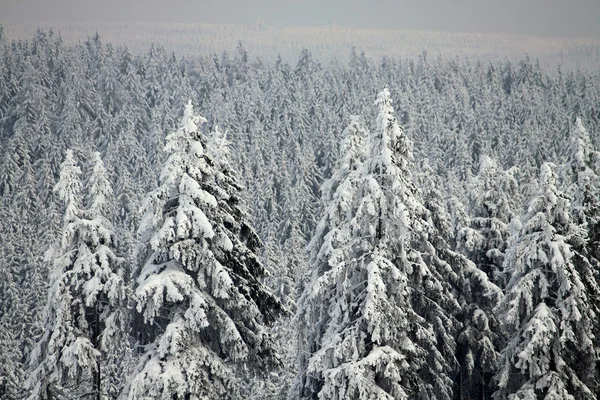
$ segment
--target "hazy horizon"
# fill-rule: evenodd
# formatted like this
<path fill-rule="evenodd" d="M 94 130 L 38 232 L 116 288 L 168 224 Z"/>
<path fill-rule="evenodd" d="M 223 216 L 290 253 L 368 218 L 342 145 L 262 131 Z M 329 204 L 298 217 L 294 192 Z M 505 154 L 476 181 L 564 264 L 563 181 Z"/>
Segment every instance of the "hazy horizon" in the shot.
<path fill-rule="evenodd" d="M 325 1 L 307 0 L 286 1 L 262 0 L 251 3 L 240 0 L 208 1 L 199 1 L 192 4 L 182 0 L 164 2 L 153 0 L 131 0 L 126 2 L 111 0 L 101 2 L 88 0 L 75 1 L 71 0 L 1 0 L 0 5 L 0 20 L 32 21 L 49 24 L 67 21 L 80 22 L 146 22 L 163 23 L 264 24 L 270 26 L 323 26 L 336 25 L 354 29 L 416 30 L 450 32 L 515 34 L 548 37 L 579 37 L 600 36 L 600 2 L 592 0 L 576 0 L 568 2 L 556 0 L 509 0 L 502 2 L 463 0 L 449 2 L 445 0 L 407 0 L 393 1 L 389 0 L 359 1 L 329 0 Z"/>

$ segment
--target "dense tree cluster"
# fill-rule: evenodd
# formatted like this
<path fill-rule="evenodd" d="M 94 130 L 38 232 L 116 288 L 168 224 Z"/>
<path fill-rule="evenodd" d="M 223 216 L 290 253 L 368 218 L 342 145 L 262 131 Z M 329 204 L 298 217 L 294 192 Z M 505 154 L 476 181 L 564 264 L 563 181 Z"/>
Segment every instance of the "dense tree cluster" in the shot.
<path fill-rule="evenodd" d="M 528 57 L 517 64 L 449 59 L 370 59 L 353 50 L 349 62 L 323 65 L 304 49 L 295 65 L 252 58 L 240 43 L 235 54 L 207 55 L 182 61 L 157 46 L 140 55 L 102 43 L 98 36 L 69 47 L 53 31 L 40 31 L 29 41 L 6 43 L 0 31 L 0 355 L 0 399 L 232 398 L 273 399 L 592 399 L 600 397 L 600 285 L 600 155 L 595 150 L 600 143 L 600 77 L 597 72 L 546 71 Z"/>

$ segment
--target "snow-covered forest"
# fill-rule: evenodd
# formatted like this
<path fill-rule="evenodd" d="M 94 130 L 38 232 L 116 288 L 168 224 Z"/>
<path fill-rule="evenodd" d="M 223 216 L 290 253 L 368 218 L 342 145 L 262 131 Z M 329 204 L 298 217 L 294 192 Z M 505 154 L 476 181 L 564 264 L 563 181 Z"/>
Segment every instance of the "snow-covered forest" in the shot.
<path fill-rule="evenodd" d="M 156 45 L 139 54 L 102 41 L 98 34 L 78 44 L 65 44 L 58 33 L 43 29 L 27 40 L 9 41 L 0 31 L 0 400 L 45 399 L 421 399 L 597 399 L 600 392 L 600 152 L 600 71 L 541 66 L 534 57 L 523 56 L 519 61 L 474 61 L 461 57 L 371 58 L 354 49 L 344 61 L 321 61 L 303 49 L 294 64 L 249 53 L 240 41 L 236 51 L 181 58 Z"/>

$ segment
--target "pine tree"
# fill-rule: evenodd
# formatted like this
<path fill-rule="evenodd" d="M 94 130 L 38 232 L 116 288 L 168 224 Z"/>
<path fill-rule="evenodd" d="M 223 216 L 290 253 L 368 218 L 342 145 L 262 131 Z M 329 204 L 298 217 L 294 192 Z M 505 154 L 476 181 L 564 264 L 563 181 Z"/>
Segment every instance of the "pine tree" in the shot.
<path fill-rule="evenodd" d="M 424 205 L 429 212 L 431 224 L 434 229 L 427 240 L 433 245 L 440 264 L 450 266 L 456 277 L 448 280 L 453 286 L 453 292 L 460 306 L 455 312 L 454 317 L 459 322 L 456 337 L 456 360 L 458 364 L 458 370 L 454 380 L 453 394 L 455 399 L 487 399 L 494 391 L 492 381 L 498 363 L 502 337 L 498 333 L 499 323 L 493 311 L 502 295 L 501 291 L 476 264 L 462 254 L 455 251 L 453 242 L 478 243 L 478 234 L 469 228 L 469 219 L 456 197 L 451 199 L 448 211 L 439 188 L 446 186 L 424 162 L 419 183 L 423 190 Z M 458 232 L 458 238 L 454 237 L 454 232 Z"/>
<path fill-rule="evenodd" d="M 143 206 L 144 215 L 140 229 L 143 263 L 138 274 L 136 290 L 137 308 L 143 317 L 144 353 L 125 393 L 130 400 L 146 396 L 158 398 L 235 398 L 239 391 L 238 382 L 245 367 L 253 375 L 278 362 L 266 325 L 273 321 L 280 307 L 279 303 L 258 280 L 266 273 L 255 253 L 261 242 L 248 224 L 237 177 L 225 160 L 212 159 L 218 149 L 209 145 L 199 126 L 207 120 L 194 114 L 191 100 L 185 108 L 183 119 L 177 130 L 167 136 L 165 150 L 168 158 L 161 174 L 159 187 L 148 194 Z"/>
<path fill-rule="evenodd" d="M 299 301 L 298 319 L 299 337 L 299 375 L 294 387 L 293 398 L 308 398 L 319 393 L 326 398 L 335 398 L 337 391 L 340 398 L 345 394 L 349 397 L 360 395 L 359 381 L 363 380 L 367 374 L 363 367 L 363 372 L 354 385 L 351 385 L 348 369 L 352 361 L 357 361 L 363 354 L 355 354 L 355 360 L 348 359 L 352 354 L 335 354 L 336 348 L 340 349 L 339 353 L 347 353 L 360 337 L 358 332 L 359 324 L 346 319 L 346 313 L 354 312 L 335 303 L 345 304 L 354 301 L 352 288 L 337 287 L 340 280 L 345 281 L 353 280 L 351 267 L 346 265 L 351 248 L 348 218 L 353 206 L 356 187 L 356 182 L 352 182 L 352 178 L 356 178 L 358 167 L 362 164 L 365 132 L 357 117 L 353 117 L 349 126 L 344 131 L 342 146 L 344 156 L 340 161 L 334 175 L 323 184 L 322 196 L 325 207 L 325 212 L 310 243 L 310 263 L 312 270 L 312 279 Z M 327 379 L 326 371 L 339 367 L 339 379 Z M 362 382 L 364 394 L 374 390 L 369 384 Z M 336 309 L 336 315 L 329 316 L 329 309 Z M 317 348 L 319 342 L 324 344 L 322 348 Z"/>
<path fill-rule="evenodd" d="M 407 291 L 410 302 L 407 312 L 409 322 L 408 331 L 411 338 L 421 353 L 415 364 L 418 368 L 418 394 L 424 398 L 452 399 L 454 372 L 457 366 L 456 353 L 456 337 L 460 323 L 457 319 L 462 307 L 455 294 L 461 279 L 469 273 L 461 263 L 455 261 L 454 254 L 450 252 L 441 232 L 436 227 L 430 211 L 423 205 L 422 196 L 415 184 L 412 171 L 413 159 L 412 143 L 399 128 L 393 110 L 388 90 L 384 90 L 379 96 L 377 102 L 379 111 L 376 132 L 371 135 L 370 156 L 371 173 L 385 197 L 372 199 L 374 204 L 379 203 L 380 210 L 394 210 L 389 217 L 377 216 L 378 225 L 375 230 L 376 236 L 389 236 L 391 253 L 395 257 L 394 262 L 407 278 Z M 368 186 L 374 187 L 372 177 Z"/>
<path fill-rule="evenodd" d="M 569 199 L 556 188 L 556 177 L 551 164 L 546 163 L 541 166 L 539 194 L 532 199 L 522 224 L 507 251 L 504 268 L 510 275 L 505 297 L 499 306 L 500 318 L 505 324 L 510 337 L 503 351 L 498 375 L 499 389 L 494 395 L 495 399 L 522 398 L 590 399 L 595 398 L 591 390 L 593 384 L 596 359 L 593 344 L 592 324 L 595 314 L 588 307 L 588 299 L 585 286 L 573 262 L 574 250 L 567 242 L 573 227 L 569 213 Z"/>

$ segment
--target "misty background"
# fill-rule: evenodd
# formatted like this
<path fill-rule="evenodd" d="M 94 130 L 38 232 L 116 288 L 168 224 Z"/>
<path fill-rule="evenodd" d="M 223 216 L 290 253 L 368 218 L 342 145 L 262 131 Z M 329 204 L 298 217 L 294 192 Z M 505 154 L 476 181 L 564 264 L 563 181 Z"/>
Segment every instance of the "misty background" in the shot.
<path fill-rule="evenodd" d="M 210 1 L 104 0 L 0 0 L 0 23 L 8 40 L 27 40 L 39 29 L 52 29 L 60 34 L 65 44 L 77 44 L 96 34 L 105 42 L 127 47 L 134 53 L 144 53 L 155 43 L 179 57 L 193 58 L 235 51 L 240 40 L 250 56 L 273 62 L 279 57 L 293 65 L 304 48 L 309 49 L 316 58 L 325 63 L 334 60 L 346 61 L 354 48 L 375 61 L 385 56 L 415 59 L 426 51 L 430 57 L 455 57 L 489 61 L 516 61 L 527 55 L 549 70 L 556 70 L 557 63 L 568 69 L 596 70 L 600 62 L 600 2 L 596 0 L 513 0 L 499 1 L 455 0 L 378 0 L 368 1 L 346 0 L 266 0 L 248 1 L 236 0 Z"/>
<path fill-rule="evenodd" d="M 211 1 L 115 0 L 1 0 L 0 5 L 0 20 L 11 21 L 17 20 L 47 22 L 71 21 L 84 22 L 166 22 L 232 24 L 251 24 L 259 21 L 269 25 L 281 26 L 290 25 L 337 25 L 350 28 L 418 30 L 479 33 L 505 33 L 557 37 L 600 36 L 600 3 L 596 0 L 516 0 L 494 1 L 468 0 L 374 0 L 370 1 L 342 0 L 265 0 L 248 1 L 242 0 Z"/>

